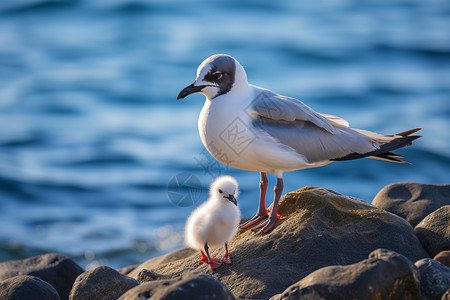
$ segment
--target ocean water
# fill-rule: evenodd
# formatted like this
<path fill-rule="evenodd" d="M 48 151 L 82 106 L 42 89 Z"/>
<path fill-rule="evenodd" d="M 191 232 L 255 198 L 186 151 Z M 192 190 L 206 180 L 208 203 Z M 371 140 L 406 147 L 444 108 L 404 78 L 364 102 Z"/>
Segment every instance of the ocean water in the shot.
<path fill-rule="evenodd" d="M 335 1 L 234 1 L 54 0 L 6 0 L 0 2 L 0 261 L 22 258 L 48 252 L 59 252 L 69 255 L 86 269 L 101 264 L 117 267 L 138 263 L 182 246 L 184 222 L 194 207 L 206 199 L 209 183 L 220 174 L 234 175 L 240 183 L 241 195 L 238 199 L 244 216 L 251 217 L 257 209 L 259 174 L 228 168 L 215 162 L 204 150 L 197 131 L 197 118 L 204 101 L 203 95 L 194 95 L 182 101 L 176 101 L 177 92 L 194 81 L 197 66 L 207 57 L 216 53 L 227 53 L 237 58 L 246 69 L 250 82 L 299 99 L 318 111 L 343 117 L 353 126 L 389 135 L 421 126 L 423 137 L 412 146 L 396 152 L 407 156 L 411 166 L 366 159 L 347 162 L 337 162 L 324 167 L 285 174 L 285 193 L 308 185 L 322 187 L 370 201 L 381 188 L 390 183 L 408 181 L 442 184 L 450 182 L 450 5 L 447 0 Z M 269 176 L 271 190 L 275 182 L 274 176 Z"/>

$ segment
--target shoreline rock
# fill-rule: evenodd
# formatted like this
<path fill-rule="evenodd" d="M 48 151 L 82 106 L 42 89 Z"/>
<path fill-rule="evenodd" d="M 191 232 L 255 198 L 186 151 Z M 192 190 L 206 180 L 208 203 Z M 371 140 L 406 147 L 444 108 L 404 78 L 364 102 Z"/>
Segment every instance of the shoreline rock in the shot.
<path fill-rule="evenodd" d="M 28 275 L 21 275 L 12 277 L 0 282 L 0 299 L 11 300 L 33 299 L 34 300 L 59 300 L 61 299 L 58 293 L 54 288 L 54 287 L 45 281 L 37 277 Z"/>
<path fill-rule="evenodd" d="M 424 248 L 432 257 L 437 255 L 440 251 L 450 250 L 450 205 L 446 205 L 441 207 L 428 215 L 414 228 L 417 236 L 422 244 Z"/>
<path fill-rule="evenodd" d="M 374 299 L 395 300 L 400 299 L 421 300 L 419 280 L 420 277 L 417 269 L 412 262 L 402 255 L 395 252 L 383 249 L 379 249 L 372 252 L 367 259 L 354 264 L 343 266 L 330 266 L 319 269 L 286 289 L 283 293 L 274 296 L 269 300 L 308 299 Z"/>
<path fill-rule="evenodd" d="M 444 250 L 446 251 L 442 251 L 436 255 L 433 259 L 449 267 L 450 267 L 450 250 Z"/>
<path fill-rule="evenodd" d="M 423 300 L 429 300 L 440 299 L 443 294 L 450 288 L 450 268 L 432 259 L 428 258 L 424 258 L 414 263 L 416 267 L 420 273 L 420 277 L 421 293 Z"/>
<path fill-rule="evenodd" d="M 103 300 L 116 299 L 129 290 L 139 285 L 138 281 L 132 278 L 122 274 L 112 268 L 105 266 L 100 266 L 98 267 L 80 274 L 75 281 L 72 288 L 69 296 L 69 300 Z"/>
<path fill-rule="evenodd" d="M 429 184 L 410 182 L 400 182 L 398 183 L 390 184 L 381 189 L 373 199 L 372 204 L 375 206 L 393 213 L 405 219 L 414 227 L 422 221 L 429 214 L 443 206 L 450 205 L 450 184 Z"/>
<path fill-rule="evenodd" d="M 298 291 L 314 290 L 316 296 L 323 292 L 323 287 L 312 284 L 322 282 L 334 291 L 333 295 L 358 293 L 360 299 L 370 298 L 371 291 L 364 293 L 359 284 L 351 284 L 361 280 L 380 292 L 374 296 L 390 299 L 398 294 L 398 286 L 408 286 L 408 297 L 416 300 L 422 294 L 423 299 L 448 299 L 450 294 L 447 288 L 449 268 L 438 261 L 446 262 L 450 256 L 449 248 L 435 256 L 436 260 L 430 259 L 415 233 L 424 226 L 416 226 L 416 230 L 403 218 L 379 208 L 363 200 L 342 195 L 327 189 L 308 187 L 287 194 L 280 199 L 279 214 L 283 217 L 269 234 L 254 233 L 249 230 L 240 230 L 229 246 L 233 261 L 233 265 L 224 265 L 213 271 L 205 264 L 198 265 L 199 253 L 191 249 L 183 248 L 136 265 L 115 270 L 103 265 L 86 272 L 65 255 L 51 253 L 20 260 L 0 262 L 0 286 L 12 286 L 19 292 L 30 291 L 38 295 L 47 295 L 45 299 L 69 299 L 69 294 L 72 289 L 71 299 L 172 299 L 176 297 L 192 297 L 199 299 L 198 289 L 209 290 L 204 299 L 215 297 L 219 299 L 297 299 Z M 427 218 L 434 220 L 429 224 L 441 224 L 448 216 L 447 212 L 441 214 L 439 209 Z M 431 247 L 441 250 L 448 241 L 447 235 L 441 233 L 442 241 L 430 240 Z M 0 299 L 8 300 L 17 299 L 12 296 L 1 294 L 11 289 L 0 289 Z M 212 251 L 212 257 L 222 257 L 224 249 Z M 336 275 L 340 273 L 349 275 L 339 284 Z M 443 226 L 437 228 L 449 229 Z"/>
<path fill-rule="evenodd" d="M 373 251 L 379 248 L 385 248 L 402 254 L 413 261 L 429 257 L 417 238 L 411 225 L 400 217 L 375 207 L 363 200 L 342 195 L 330 190 L 310 187 L 286 194 L 280 201 L 279 213 L 284 219 L 279 221 L 275 229 L 267 234 L 254 233 L 249 230 L 240 230 L 229 246 L 233 260 L 233 266 L 224 265 L 213 272 L 204 264 L 199 265 L 200 254 L 188 249 L 182 249 L 161 257 L 146 261 L 127 275 L 135 278 L 143 268 L 176 279 L 186 272 L 201 272 L 210 274 L 226 285 L 236 298 L 267 299 L 276 294 L 280 293 L 289 286 L 316 270 L 329 265 L 346 265 L 358 262 L 366 258 Z M 222 257 L 223 248 L 212 252 L 214 257 Z"/>
<path fill-rule="evenodd" d="M 72 286 L 75 280 L 84 270 L 71 259 L 64 255 L 56 253 L 50 253 L 48 254 L 40 255 L 21 260 L 15 260 L 0 262 L 0 281 L 19 275 L 29 275 L 37 277 L 51 284 L 56 290 L 62 300 L 68 299 Z"/>
<path fill-rule="evenodd" d="M 182 278 L 166 280 L 151 281 L 143 283 L 138 286 L 131 289 L 122 295 L 118 300 L 158 299 L 158 300 L 181 299 L 186 299 L 207 300 L 211 299 L 222 300 L 235 300 L 235 298 L 231 292 L 218 280 L 209 275 L 202 273 L 186 273 Z"/>

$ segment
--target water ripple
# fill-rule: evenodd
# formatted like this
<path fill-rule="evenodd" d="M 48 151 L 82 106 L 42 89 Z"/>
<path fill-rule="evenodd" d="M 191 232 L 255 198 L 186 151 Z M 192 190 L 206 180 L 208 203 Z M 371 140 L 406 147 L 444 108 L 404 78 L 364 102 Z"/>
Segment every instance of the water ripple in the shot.
<path fill-rule="evenodd" d="M 402 165 L 370 160 L 335 163 L 325 167 L 285 174 L 285 191 L 292 191 L 304 186 L 321 186 L 370 201 L 381 187 L 393 182 L 410 181 L 448 184 L 450 164 L 448 129 L 450 125 L 450 4 L 444 0 L 426 2 L 415 0 L 346 2 L 262 1 L 229 1 L 225 3 L 197 0 L 187 4 L 179 1 L 115 0 L 80 1 L 62 0 L 8 0 L 0 3 L 0 185 L 0 261 L 57 251 L 71 255 L 85 267 L 105 263 L 117 267 L 135 263 L 182 245 L 181 232 L 186 218 L 194 207 L 177 207 L 168 199 L 168 183 L 178 174 L 186 172 L 196 176 L 204 189 L 200 202 L 207 197 L 208 183 L 221 172 L 211 172 L 197 130 L 197 120 L 204 98 L 198 94 L 182 101 L 176 101 L 177 92 L 194 80 L 196 68 L 205 57 L 215 53 L 228 53 L 236 57 L 245 67 L 251 82 L 300 99 L 318 111 L 342 116 L 354 127 L 390 134 L 421 126 L 424 137 L 399 153 L 407 156 L 412 165 Z M 224 168 L 222 172 L 237 177 L 242 192 L 239 201 L 244 216 L 251 216 L 256 209 L 259 177 L 257 173 Z M 270 191 L 276 179 L 270 174 Z"/>

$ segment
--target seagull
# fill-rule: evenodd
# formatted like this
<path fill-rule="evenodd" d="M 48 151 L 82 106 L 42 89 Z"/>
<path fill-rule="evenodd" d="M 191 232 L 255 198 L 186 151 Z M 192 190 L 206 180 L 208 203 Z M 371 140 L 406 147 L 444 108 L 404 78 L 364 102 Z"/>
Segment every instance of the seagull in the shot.
<path fill-rule="evenodd" d="M 239 227 L 246 228 L 261 222 L 251 230 L 260 229 L 265 233 L 271 230 L 279 217 L 277 213 L 278 205 L 283 189 L 283 173 L 298 170 L 324 166 L 332 162 L 357 159 L 365 157 L 393 162 L 404 163 L 401 159 L 406 157 L 390 152 L 396 149 L 411 145 L 412 141 L 422 136 L 412 135 L 421 129 L 417 128 L 393 135 L 383 135 L 359 129 L 351 128 L 346 120 L 333 115 L 318 113 L 297 99 L 280 95 L 268 89 L 249 84 L 245 70 L 239 62 L 231 56 L 224 54 L 218 54 L 209 57 L 201 63 L 197 70 L 197 76 L 194 82 L 182 90 L 177 97 L 177 101 L 193 93 L 200 93 L 206 96 L 206 100 L 199 116 L 198 123 L 199 133 L 203 144 L 212 156 L 223 164 L 237 169 L 260 172 L 260 192 L 259 207 L 255 216 Z M 265 199 L 268 182 L 266 173 L 274 173 L 277 178 L 272 209 L 269 213 L 265 206 Z"/>
<path fill-rule="evenodd" d="M 187 245 L 196 250 L 200 250 L 202 258 L 198 263 L 207 262 L 212 270 L 221 266 L 221 262 L 231 264 L 231 257 L 228 251 L 228 243 L 234 236 L 238 228 L 241 216 L 239 207 L 236 199 L 239 193 L 237 180 L 230 176 L 221 176 L 212 182 L 210 189 L 210 196 L 208 200 L 192 212 L 186 223 L 185 230 L 185 240 Z M 210 257 L 209 249 L 214 249 L 219 247 L 224 244 L 226 252 L 222 260 Z"/>

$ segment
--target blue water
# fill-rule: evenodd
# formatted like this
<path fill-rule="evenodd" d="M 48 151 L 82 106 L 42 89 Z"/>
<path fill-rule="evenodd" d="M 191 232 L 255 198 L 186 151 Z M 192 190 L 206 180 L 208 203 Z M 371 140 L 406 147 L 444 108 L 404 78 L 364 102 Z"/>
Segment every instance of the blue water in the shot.
<path fill-rule="evenodd" d="M 450 183 L 450 3 L 446 0 L 416 1 L 218 1 L 58 0 L 0 1 L 0 260 L 16 259 L 47 252 L 59 252 L 69 255 L 86 268 L 102 264 L 118 267 L 137 263 L 181 246 L 184 222 L 193 208 L 207 197 L 207 187 L 212 179 L 221 174 L 233 175 L 238 179 L 242 191 L 239 200 L 244 216 L 252 216 L 257 208 L 259 174 L 226 168 L 217 164 L 206 155 L 197 132 L 197 118 L 203 103 L 203 95 L 194 95 L 183 101 L 175 101 L 179 91 L 193 81 L 198 64 L 211 54 L 228 53 L 237 58 L 246 69 L 250 82 L 302 100 L 317 111 L 342 116 L 354 127 L 390 134 L 422 126 L 422 137 L 411 147 L 397 152 L 408 156 L 411 166 L 371 160 L 340 162 L 321 168 L 285 173 L 285 192 L 305 186 L 323 187 L 370 201 L 382 187 L 393 182 L 410 181 L 433 183 Z M 180 205 L 169 196 L 168 183 L 181 173 L 191 174 L 204 189 L 193 198 L 189 189 L 180 190 L 180 195 L 191 195 L 192 204 Z M 272 189 L 276 178 L 270 175 Z"/>

